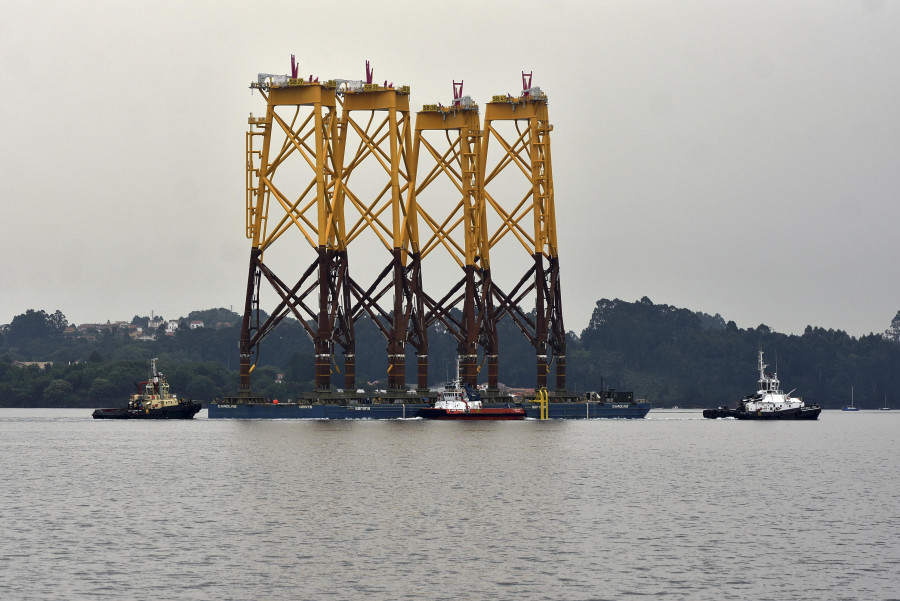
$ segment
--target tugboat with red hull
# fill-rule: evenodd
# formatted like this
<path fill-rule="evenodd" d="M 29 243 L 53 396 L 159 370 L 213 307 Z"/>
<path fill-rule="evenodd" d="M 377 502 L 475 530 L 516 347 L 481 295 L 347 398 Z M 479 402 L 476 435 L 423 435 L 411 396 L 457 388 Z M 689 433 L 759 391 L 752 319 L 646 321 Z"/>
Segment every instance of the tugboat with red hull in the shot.
<path fill-rule="evenodd" d="M 138 392 L 131 396 L 126 407 L 95 410 L 91 416 L 95 419 L 192 419 L 201 408 L 201 403 L 192 400 L 180 398 L 170 393 L 169 386 L 165 375 L 157 371 L 156 366 L 157 359 L 153 358 L 150 364 L 150 376 L 148 380 L 136 384 Z"/>
<path fill-rule="evenodd" d="M 521 420 L 526 418 L 526 410 L 520 406 L 514 406 L 485 408 L 478 393 L 466 385 L 464 389 L 459 387 L 458 382 L 454 382 L 452 386 L 445 387 L 440 396 L 431 407 L 419 409 L 418 416 L 426 419 L 445 420 Z"/>
<path fill-rule="evenodd" d="M 711 419 L 724 418 L 733 418 L 745 420 L 816 420 L 822 409 L 816 404 L 807 405 L 801 398 L 792 397 L 781 390 L 777 374 L 764 372 L 767 366 L 763 361 L 763 352 L 759 351 L 758 358 L 759 380 L 759 389 L 755 395 L 749 395 L 740 401 L 737 408 L 722 407 L 703 410 L 703 417 Z"/>

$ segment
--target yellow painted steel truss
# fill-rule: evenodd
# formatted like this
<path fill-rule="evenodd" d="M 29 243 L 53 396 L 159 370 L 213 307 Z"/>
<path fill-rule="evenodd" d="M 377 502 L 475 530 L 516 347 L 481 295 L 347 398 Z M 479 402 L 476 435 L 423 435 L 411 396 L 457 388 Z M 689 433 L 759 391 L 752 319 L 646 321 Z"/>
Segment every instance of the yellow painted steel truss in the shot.
<path fill-rule="evenodd" d="M 366 229 L 373 231 L 386 249 L 403 248 L 404 239 L 409 239 L 409 211 L 403 200 L 409 187 L 409 151 L 411 144 L 408 93 L 398 90 L 375 87 L 359 91 L 347 90 L 340 99 L 342 110 L 338 151 L 343 163 L 342 176 L 338 181 L 337 192 L 338 204 L 344 203 L 345 210 L 355 209 L 359 216 L 350 222 L 343 240 L 345 248 Z M 367 161 L 377 163 L 382 169 L 387 181 L 374 197 L 363 198 L 353 192 L 350 182 L 354 171 Z M 346 147 L 351 131 L 358 137 L 358 144 L 350 155 Z M 360 112 L 366 121 L 355 118 Z M 385 116 L 379 121 L 380 112 Z"/>
<path fill-rule="evenodd" d="M 419 388 L 427 384 L 427 325 L 439 319 L 450 325 L 450 308 L 463 301 L 463 321 L 456 324 L 464 381 L 475 384 L 478 344 L 490 360 L 489 385 L 497 386 L 496 320 L 511 314 L 538 352 L 538 385 L 545 384 L 548 335 L 557 364 L 557 387 L 564 386 L 564 336 L 559 298 L 557 246 L 547 99 L 538 89 L 525 89 L 521 97 L 496 96 L 487 105 L 482 129 L 476 104 L 427 105 L 416 115 L 414 135 L 409 116 L 409 88 L 341 80 L 307 82 L 301 79 L 261 75 L 255 87 L 267 102 L 265 117 L 250 117 L 246 141 L 246 235 L 252 242 L 248 293 L 241 339 L 241 386 L 249 389 L 250 357 L 259 341 L 286 315 L 293 312 L 316 341 L 317 386 L 328 388 L 335 341 L 345 348 L 347 385 L 353 387 L 353 321 L 368 313 L 388 339 L 389 386 L 404 386 L 404 347 L 410 342 L 419 354 Z M 490 251 L 508 236 L 516 239 L 536 263 L 508 295 L 491 283 Z M 296 231 L 318 256 L 296 284 L 285 283 L 265 264 L 264 254 Z M 348 258 L 356 241 L 370 231 L 390 254 L 390 261 L 376 281 L 362 286 L 349 277 Z M 424 293 L 420 267 L 422 259 L 439 250 L 448 253 L 464 273 L 462 280 L 445 298 L 435 302 Z M 260 278 L 269 280 L 282 301 L 265 323 L 253 322 L 252 313 L 258 311 Z M 522 174 L 522 188 L 510 194 L 507 186 L 493 186 L 509 171 Z M 535 290 L 538 319 L 531 323 L 518 305 Z M 441 178 L 454 197 L 432 190 Z M 315 329 L 303 320 L 319 320 Z M 317 305 L 306 300 L 318 295 Z"/>
<path fill-rule="evenodd" d="M 296 228 L 312 247 L 341 248 L 343 214 L 334 204 L 335 183 L 339 178 L 340 162 L 336 160 L 337 120 L 335 90 L 320 84 L 260 90 L 267 102 L 266 117 L 254 118 L 251 114 L 247 136 L 246 235 L 262 253 L 292 228 Z M 293 197 L 279 186 L 277 174 L 279 169 L 292 173 L 306 172 L 309 179 Z M 270 205 L 273 199 L 281 210 L 274 212 L 280 217 L 269 227 Z M 276 130 L 281 136 L 281 147 L 273 150 L 272 145 Z M 279 113 L 281 107 L 287 107 L 287 116 Z"/>
<path fill-rule="evenodd" d="M 487 246 L 492 249 L 507 235 L 513 235 L 529 253 L 542 254 L 546 257 L 558 256 L 550 148 L 550 133 L 553 127 L 549 122 L 546 97 L 522 97 L 510 99 L 501 95 L 486 106 L 482 154 L 485 161 L 490 157 L 489 148 L 492 139 L 499 147 L 496 162 L 484 166 L 484 199 L 497 215 L 499 223 L 488 235 Z M 500 172 L 512 166 L 520 171 L 524 179 L 522 196 L 503 202 L 495 197 L 489 189 Z M 516 133 L 515 138 L 506 139 L 496 123 L 512 122 Z M 532 217 L 531 228 L 528 223 L 528 216 Z"/>
<path fill-rule="evenodd" d="M 412 163 L 415 169 L 423 162 L 431 165 L 431 169 L 421 175 L 415 170 L 412 179 L 417 183 L 411 190 L 409 205 L 415 208 L 429 234 L 417 240 L 416 230 L 410 230 L 410 246 L 418 248 L 423 259 L 438 247 L 443 247 L 461 268 L 476 264 L 487 265 L 489 261 L 489 250 L 484 244 L 485 218 L 480 164 L 481 144 L 480 120 L 477 107 L 464 109 L 430 107 L 417 113 Z M 459 200 L 440 216 L 423 206 L 423 200 L 427 200 L 427 187 L 442 177 L 448 179 L 459 195 Z M 429 132 L 443 134 L 444 139 L 428 140 Z M 441 204 L 446 206 L 447 198 L 440 198 Z"/>

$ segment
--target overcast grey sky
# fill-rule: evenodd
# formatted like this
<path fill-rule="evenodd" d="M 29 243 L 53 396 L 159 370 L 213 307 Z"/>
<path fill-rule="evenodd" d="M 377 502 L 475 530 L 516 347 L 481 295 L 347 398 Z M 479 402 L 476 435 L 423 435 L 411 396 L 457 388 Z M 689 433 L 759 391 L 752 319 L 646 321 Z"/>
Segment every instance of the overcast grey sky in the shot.
<path fill-rule="evenodd" d="M 807 324 L 845 330 L 854 335 L 883 331 L 900 307 L 900 280 L 897 276 L 900 167 L 900 2 L 894 0 L 572 1 L 341 2 L 211 1 L 47 2 L 6 2 L 0 24 L 1 130 L 3 284 L 0 288 L 0 324 L 29 309 L 61 310 L 74 323 L 127 320 L 136 314 L 178 318 L 195 309 L 243 306 L 249 245 L 244 236 L 244 136 L 249 112 L 263 113 L 264 101 L 247 88 L 258 72 L 288 73 L 294 52 L 302 75 L 362 79 L 365 59 L 372 60 L 376 79 L 411 85 L 411 108 L 451 98 L 451 80 L 465 79 L 465 92 L 483 106 L 495 93 L 518 93 L 522 69 L 549 95 L 565 327 L 581 333 L 598 298 L 651 301 L 719 314 L 745 328 L 764 323 L 781 332 L 801 333 Z"/>

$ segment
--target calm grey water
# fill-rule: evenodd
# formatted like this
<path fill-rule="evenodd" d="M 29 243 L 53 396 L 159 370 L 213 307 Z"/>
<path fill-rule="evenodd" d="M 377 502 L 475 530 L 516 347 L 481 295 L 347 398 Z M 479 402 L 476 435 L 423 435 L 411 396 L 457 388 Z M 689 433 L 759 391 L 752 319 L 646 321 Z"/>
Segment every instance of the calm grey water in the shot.
<path fill-rule="evenodd" d="M 698 412 L 652 411 L 647 420 L 537 421 L 469 424 L 419 421 L 238 421 L 198 419 L 188 422 L 94 421 L 87 410 L 0 410 L 0 599 L 295 600 L 299 599 L 450 600 L 484 599 L 581 600 L 657 597 L 669 599 L 900 599 L 899 412 L 824 412 L 817 423 L 773 423 L 703 420 Z"/>

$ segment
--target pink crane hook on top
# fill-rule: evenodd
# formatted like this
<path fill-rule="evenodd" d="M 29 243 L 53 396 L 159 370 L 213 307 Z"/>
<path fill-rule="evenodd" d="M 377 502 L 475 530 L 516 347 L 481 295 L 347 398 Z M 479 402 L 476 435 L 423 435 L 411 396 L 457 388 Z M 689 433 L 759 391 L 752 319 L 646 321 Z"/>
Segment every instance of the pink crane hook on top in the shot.
<path fill-rule="evenodd" d="M 464 80 L 457 82 L 453 79 L 453 102 L 454 106 L 458 106 L 462 97 L 463 86 Z"/>
<path fill-rule="evenodd" d="M 523 97 L 529 96 L 529 92 L 524 92 L 532 87 L 532 79 L 533 71 L 526 74 L 523 70 L 522 72 L 522 83 Z"/>

